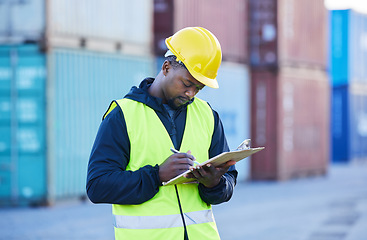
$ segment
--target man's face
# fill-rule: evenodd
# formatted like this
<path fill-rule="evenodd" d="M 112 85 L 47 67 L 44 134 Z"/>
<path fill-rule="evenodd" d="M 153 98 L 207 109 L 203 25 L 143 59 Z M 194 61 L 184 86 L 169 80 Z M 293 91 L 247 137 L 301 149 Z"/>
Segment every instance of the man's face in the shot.
<path fill-rule="evenodd" d="M 165 102 L 175 109 L 191 100 L 205 85 L 201 83 L 194 78 L 192 76 L 185 68 L 181 67 L 174 68 L 170 65 L 165 75 L 165 83 L 163 87 L 164 102 Z"/>

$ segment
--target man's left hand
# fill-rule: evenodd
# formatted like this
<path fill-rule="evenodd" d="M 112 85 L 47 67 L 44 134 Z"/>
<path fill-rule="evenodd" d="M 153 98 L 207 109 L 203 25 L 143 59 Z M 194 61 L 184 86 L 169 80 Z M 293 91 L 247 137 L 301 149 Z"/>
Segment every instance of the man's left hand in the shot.
<path fill-rule="evenodd" d="M 222 175 L 223 175 L 228 171 L 229 167 L 235 164 L 236 162 L 232 160 L 216 167 L 210 164 L 205 165 L 201 166 L 194 166 L 190 167 L 191 172 L 185 175 L 186 178 L 193 178 L 203 185 L 208 188 L 212 188 L 219 184 Z"/>

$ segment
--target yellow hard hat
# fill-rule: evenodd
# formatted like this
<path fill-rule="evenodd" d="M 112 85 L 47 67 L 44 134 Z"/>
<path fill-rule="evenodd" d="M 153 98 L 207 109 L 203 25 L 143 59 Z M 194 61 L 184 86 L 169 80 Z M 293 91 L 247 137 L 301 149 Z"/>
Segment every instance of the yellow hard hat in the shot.
<path fill-rule="evenodd" d="M 176 57 L 178 61 L 182 61 L 192 76 L 200 82 L 212 88 L 219 88 L 216 78 L 218 69 L 219 69 L 222 59 L 221 47 L 219 42 L 215 36 L 211 32 L 204 28 L 200 27 L 188 27 L 178 31 L 172 36 L 166 39 L 165 42 L 168 48 Z"/>

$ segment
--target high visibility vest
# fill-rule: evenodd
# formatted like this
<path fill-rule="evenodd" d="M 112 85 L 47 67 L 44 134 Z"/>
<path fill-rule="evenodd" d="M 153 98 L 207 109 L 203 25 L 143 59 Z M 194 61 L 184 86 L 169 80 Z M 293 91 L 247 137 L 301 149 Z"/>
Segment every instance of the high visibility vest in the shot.
<path fill-rule="evenodd" d="M 184 219 L 189 240 L 220 239 L 211 206 L 203 201 L 199 195 L 197 183 L 190 184 L 180 184 L 172 186 L 161 186 L 158 193 L 151 199 L 141 204 L 135 205 L 123 205 L 113 204 L 114 226 L 116 239 L 184 239 Z M 130 143 L 130 160 L 126 170 L 134 171 L 146 165 L 160 165 L 173 153 L 169 150 L 173 145 L 170 136 L 154 110 L 142 103 L 125 98 L 112 103 L 106 115 L 118 104 L 123 111 Z M 186 153 L 189 149 L 199 163 L 208 160 L 208 153 L 214 128 L 214 117 L 211 109 L 205 101 L 195 98 L 195 101 L 187 106 L 186 124 L 180 151 Z"/>

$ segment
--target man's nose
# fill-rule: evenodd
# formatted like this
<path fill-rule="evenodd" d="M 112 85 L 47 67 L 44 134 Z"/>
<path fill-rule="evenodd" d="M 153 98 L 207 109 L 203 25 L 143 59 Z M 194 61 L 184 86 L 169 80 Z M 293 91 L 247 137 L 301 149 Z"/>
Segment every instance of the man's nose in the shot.
<path fill-rule="evenodd" d="M 188 89 L 185 93 L 191 100 L 197 93 L 196 87 L 195 89 L 193 88 Z"/>

